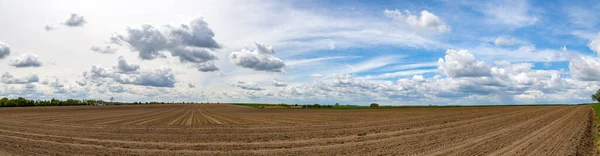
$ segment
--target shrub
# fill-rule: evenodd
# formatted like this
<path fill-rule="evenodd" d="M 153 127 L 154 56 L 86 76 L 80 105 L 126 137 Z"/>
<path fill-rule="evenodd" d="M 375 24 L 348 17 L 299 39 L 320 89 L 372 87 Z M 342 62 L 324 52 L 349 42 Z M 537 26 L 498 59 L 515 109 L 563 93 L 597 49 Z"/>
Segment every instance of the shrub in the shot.
<path fill-rule="evenodd" d="M 379 104 L 375 103 L 371 103 L 370 106 L 371 107 L 379 107 Z"/>

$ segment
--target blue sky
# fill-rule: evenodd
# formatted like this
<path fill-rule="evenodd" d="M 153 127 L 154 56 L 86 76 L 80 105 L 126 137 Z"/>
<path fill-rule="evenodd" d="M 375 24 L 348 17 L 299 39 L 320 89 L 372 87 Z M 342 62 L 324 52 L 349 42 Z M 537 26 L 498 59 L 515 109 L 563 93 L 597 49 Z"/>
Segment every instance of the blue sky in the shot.
<path fill-rule="evenodd" d="M 600 88 L 600 12 L 600 2 L 592 1 L 328 1 L 185 1 L 72 1 L 66 0 L 31 2 L 0 0 L 0 58 L 1 84 L 0 97 L 43 99 L 56 98 L 107 99 L 112 96 L 119 101 L 199 101 L 291 103 L 324 103 L 367 104 L 373 102 L 392 105 L 449 104 L 581 103 L 591 101 L 590 95 Z"/>

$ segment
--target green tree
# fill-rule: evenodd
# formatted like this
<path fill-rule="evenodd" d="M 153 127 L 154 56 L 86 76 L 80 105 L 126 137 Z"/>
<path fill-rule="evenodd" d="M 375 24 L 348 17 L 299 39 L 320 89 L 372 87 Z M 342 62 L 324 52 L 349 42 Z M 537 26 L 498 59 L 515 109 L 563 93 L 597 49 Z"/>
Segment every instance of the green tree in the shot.
<path fill-rule="evenodd" d="M 0 102 L 0 107 L 7 107 L 9 102 L 9 99 L 5 97 L 1 99 Z"/>
<path fill-rule="evenodd" d="M 599 102 L 600 102 L 600 89 L 598 90 L 597 91 L 597 92 L 591 96 L 592 98 L 592 100 Z"/>
<path fill-rule="evenodd" d="M 379 107 L 379 104 L 375 103 L 371 103 L 370 106 L 371 107 Z"/>

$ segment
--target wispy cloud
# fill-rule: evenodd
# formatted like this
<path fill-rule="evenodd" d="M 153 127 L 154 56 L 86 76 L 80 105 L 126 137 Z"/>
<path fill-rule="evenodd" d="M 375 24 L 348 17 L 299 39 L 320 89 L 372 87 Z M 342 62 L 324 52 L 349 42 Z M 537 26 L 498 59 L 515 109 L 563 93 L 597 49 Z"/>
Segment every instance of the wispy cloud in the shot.
<path fill-rule="evenodd" d="M 358 73 L 375 69 L 389 65 L 397 62 L 401 59 L 405 57 L 403 56 L 396 55 L 394 56 L 382 56 L 378 57 L 359 63 L 351 65 L 347 65 L 350 69 L 346 71 L 348 72 L 343 72 L 344 74 L 351 73 Z"/>
<path fill-rule="evenodd" d="M 285 61 L 287 65 L 291 66 L 298 65 L 302 65 L 310 63 L 325 61 L 329 60 L 344 59 L 349 59 L 360 58 L 360 56 L 332 56 L 330 57 L 323 57 L 307 59 L 303 59 L 289 60 Z"/>
<path fill-rule="evenodd" d="M 436 62 L 427 62 L 425 63 L 421 63 L 407 64 L 395 65 L 382 68 L 376 71 L 388 72 L 389 71 L 396 71 L 403 70 L 420 68 L 437 67 L 438 63 Z"/>
<path fill-rule="evenodd" d="M 425 69 L 423 70 L 407 70 L 395 72 L 381 74 L 375 75 L 368 75 L 363 78 L 368 79 L 384 79 L 395 78 L 403 76 L 411 76 L 428 73 L 434 73 L 439 71 L 436 69 Z"/>

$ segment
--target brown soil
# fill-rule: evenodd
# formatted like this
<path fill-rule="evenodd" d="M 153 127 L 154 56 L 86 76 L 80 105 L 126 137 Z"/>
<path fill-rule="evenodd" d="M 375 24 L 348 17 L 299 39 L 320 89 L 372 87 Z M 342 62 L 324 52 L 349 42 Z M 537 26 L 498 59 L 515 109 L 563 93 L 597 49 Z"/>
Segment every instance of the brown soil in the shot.
<path fill-rule="evenodd" d="M 259 155 L 590 155 L 594 154 L 593 112 L 589 106 L 517 106 L 381 109 L 334 110 L 328 109 L 263 109 L 223 104 L 196 104 L 194 105 L 157 105 L 111 106 L 98 107 L 94 106 L 7 108 L 0 108 L 0 155 Z"/>

